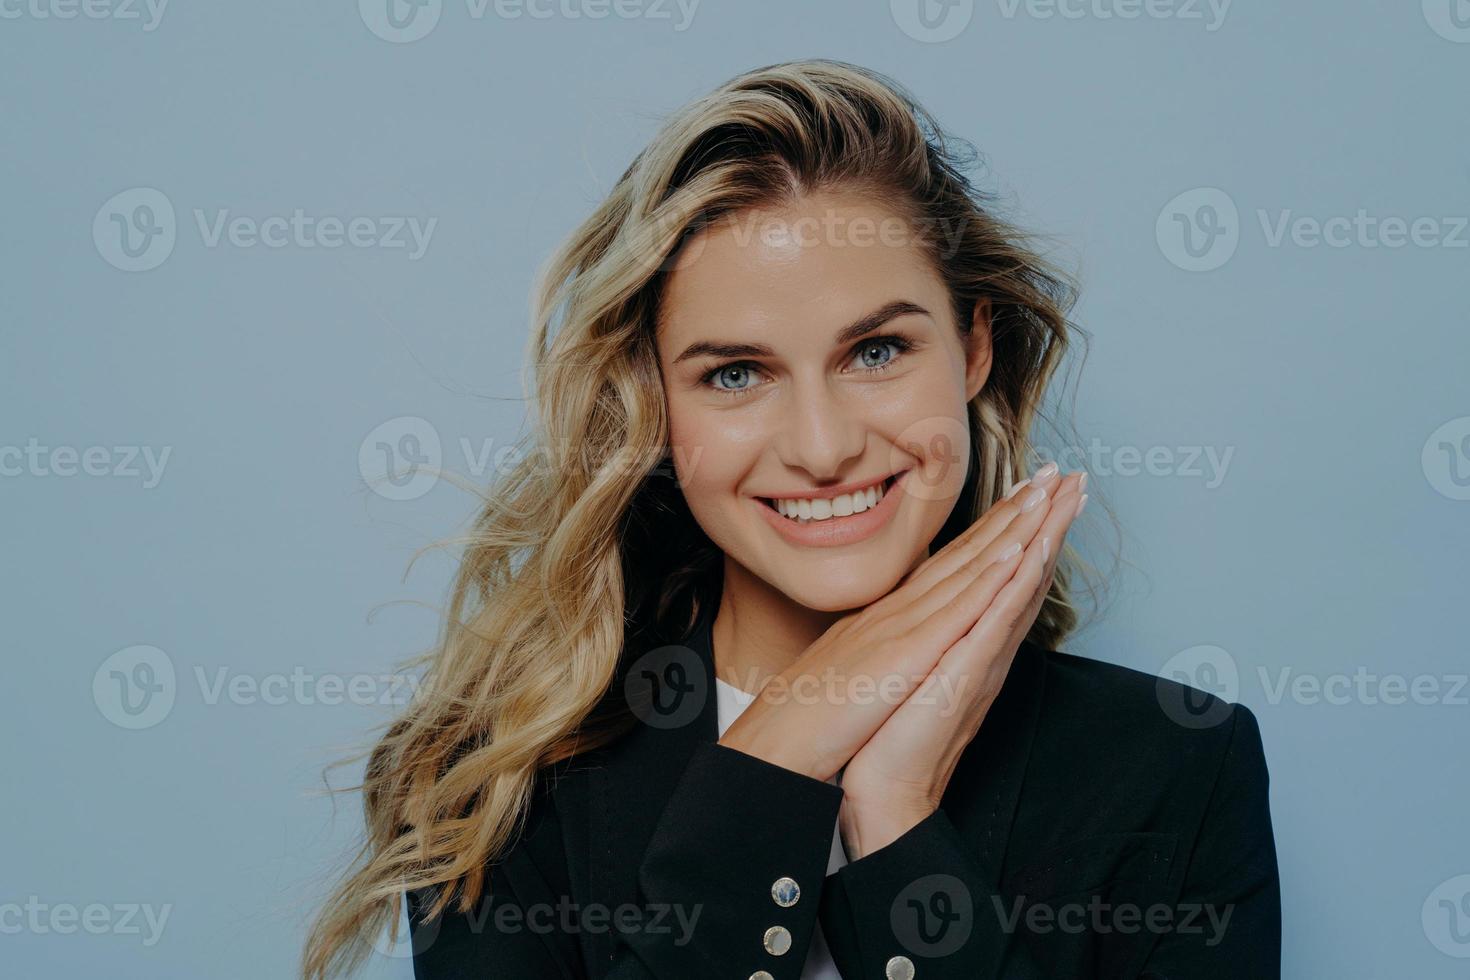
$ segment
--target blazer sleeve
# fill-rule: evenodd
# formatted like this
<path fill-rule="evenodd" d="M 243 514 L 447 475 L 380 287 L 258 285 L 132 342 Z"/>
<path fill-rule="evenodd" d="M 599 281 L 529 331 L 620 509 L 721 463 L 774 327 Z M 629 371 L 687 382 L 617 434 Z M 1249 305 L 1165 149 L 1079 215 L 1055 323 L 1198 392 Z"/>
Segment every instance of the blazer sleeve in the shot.
<path fill-rule="evenodd" d="M 1008 939 L 999 917 L 991 913 L 993 897 L 998 899 L 985 873 L 942 807 L 890 843 L 846 865 L 829 877 L 820 916 L 825 939 L 842 976 L 848 980 L 982 980 L 999 977 L 1039 980 L 1047 975 L 1030 961 L 1010 960 L 1000 970 Z"/>
<path fill-rule="evenodd" d="M 421 924 L 427 940 L 415 943 L 414 967 L 416 980 L 455 980 L 490 977 L 589 977 L 610 980 L 684 980 L 694 977 L 771 980 L 799 980 L 818 917 L 824 878 L 842 792 L 838 786 L 800 774 L 718 743 L 700 742 L 653 829 L 637 873 L 638 906 L 643 928 L 609 929 L 617 939 L 610 962 L 600 965 L 583 964 L 574 922 L 544 908 L 559 896 L 569 903 L 575 901 L 513 847 L 501 860 L 517 868 L 509 882 L 503 875 L 481 914 L 470 917 L 451 908 L 438 922 Z M 610 909 L 603 922 L 617 922 L 618 909 Z M 542 928 L 528 928 L 539 916 Z M 410 913 L 419 899 L 410 895 Z"/>
<path fill-rule="evenodd" d="M 999 897 L 942 808 L 887 845 L 845 866 L 828 878 L 821 914 L 824 935 L 843 977 L 859 980 L 914 976 L 926 980 L 990 978 L 1029 980 L 1048 976 L 1025 942 L 1011 942 L 1000 915 L 987 914 Z M 1144 980 L 1224 980 L 1241 977 L 1279 980 L 1281 935 L 1279 881 L 1268 801 L 1268 775 L 1257 722 L 1247 707 L 1235 705 L 1230 734 L 1182 884 L 1178 907 L 1193 914 L 1200 927 L 1167 932 L 1153 945 L 1144 963 L 1128 975 Z"/>
<path fill-rule="evenodd" d="M 623 933 L 609 979 L 720 977 L 783 980 L 799 980 L 818 917 L 825 874 L 843 791 L 835 785 L 801 774 L 718 743 L 702 742 L 697 746 L 655 828 L 638 873 L 640 901 L 682 908 L 693 925 L 683 943 L 646 931 Z"/>
<path fill-rule="evenodd" d="M 1183 909 L 1202 909 L 1199 929 L 1169 931 L 1162 936 L 1144 965 L 1141 976 L 1150 980 L 1211 980 L 1241 977 L 1276 980 L 1280 977 L 1281 919 L 1279 876 L 1268 798 L 1269 777 L 1257 720 L 1247 706 L 1234 706 L 1232 731 L 1183 883 L 1179 906 Z"/>

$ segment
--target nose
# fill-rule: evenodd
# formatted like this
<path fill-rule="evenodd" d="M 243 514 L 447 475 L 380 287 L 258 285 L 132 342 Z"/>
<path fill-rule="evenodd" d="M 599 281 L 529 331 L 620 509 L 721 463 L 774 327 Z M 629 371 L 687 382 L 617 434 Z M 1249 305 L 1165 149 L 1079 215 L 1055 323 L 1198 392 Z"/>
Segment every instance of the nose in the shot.
<path fill-rule="evenodd" d="M 863 404 L 844 397 L 822 378 L 794 382 L 787 416 L 775 442 L 777 454 L 786 466 L 805 471 L 812 480 L 829 482 L 845 478 L 848 461 L 862 456 L 867 440 L 868 422 Z"/>

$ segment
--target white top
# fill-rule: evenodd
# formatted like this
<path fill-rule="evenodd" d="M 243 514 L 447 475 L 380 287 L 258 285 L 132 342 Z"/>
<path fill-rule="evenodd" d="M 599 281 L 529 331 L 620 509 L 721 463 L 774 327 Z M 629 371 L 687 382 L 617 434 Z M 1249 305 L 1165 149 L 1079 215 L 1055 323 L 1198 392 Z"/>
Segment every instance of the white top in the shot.
<path fill-rule="evenodd" d="M 801 975 L 801 980 L 842 980 L 829 951 L 819 922 L 817 921 Z M 723 734 L 756 696 L 716 678 L 716 685 L 719 735 Z M 830 875 L 848 863 L 838 828 L 835 824 L 826 874 Z M 840 774 L 827 781 L 840 786 Z"/>

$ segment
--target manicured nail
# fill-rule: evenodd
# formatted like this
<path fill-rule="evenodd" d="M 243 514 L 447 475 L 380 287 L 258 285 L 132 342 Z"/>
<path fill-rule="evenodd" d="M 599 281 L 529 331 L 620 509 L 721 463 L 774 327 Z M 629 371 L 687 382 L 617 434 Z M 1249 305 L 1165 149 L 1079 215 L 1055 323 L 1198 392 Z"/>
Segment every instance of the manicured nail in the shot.
<path fill-rule="evenodd" d="M 1059 466 L 1054 460 L 1046 464 L 1033 475 L 1032 479 L 1038 482 L 1046 481 L 1059 472 Z"/>
<path fill-rule="evenodd" d="M 1048 536 L 1042 538 L 1042 559 L 1044 564 L 1049 559 L 1050 545 L 1050 537 Z"/>
<path fill-rule="evenodd" d="M 1079 478 L 1077 489 L 1079 493 L 1083 492 L 1087 486 L 1088 474 L 1084 470 Z"/>
<path fill-rule="evenodd" d="M 1019 542 L 1012 542 L 997 557 L 997 562 L 1003 562 L 1014 556 L 1020 552 L 1022 547 Z"/>
<path fill-rule="evenodd" d="M 1074 519 L 1081 514 L 1082 511 L 1086 504 L 1089 495 L 1085 494 L 1082 494 L 1077 505 L 1074 515 Z"/>
<path fill-rule="evenodd" d="M 1003 499 L 1009 500 L 1023 487 L 1030 483 L 1030 479 L 1028 478 L 1015 483 L 1005 495 Z"/>
<path fill-rule="evenodd" d="M 1021 512 L 1028 512 L 1038 506 L 1042 500 L 1047 498 L 1046 488 L 1037 486 L 1033 488 L 1023 501 L 1021 507 Z"/>

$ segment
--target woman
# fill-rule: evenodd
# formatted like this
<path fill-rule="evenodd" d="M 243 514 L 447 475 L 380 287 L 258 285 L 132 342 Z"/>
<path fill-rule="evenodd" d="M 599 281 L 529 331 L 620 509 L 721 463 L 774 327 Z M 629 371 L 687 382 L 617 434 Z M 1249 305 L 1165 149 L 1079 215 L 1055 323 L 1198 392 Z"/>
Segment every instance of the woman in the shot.
<path fill-rule="evenodd" d="M 1277 977 L 1279 894 L 1261 741 L 1251 712 L 1151 676 L 1056 652 L 1076 624 L 1064 536 L 1085 502 L 1085 474 L 1029 467 L 1031 424 L 1068 341 L 1072 290 L 970 186 L 934 120 L 883 75 L 818 59 L 761 68 L 734 79 L 673 118 L 551 264 L 535 312 L 538 454 L 524 458 L 487 499 L 459 574 L 447 625 L 413 704 L 372 752 L 363 787 L 370 839 L 309 937 L 303 973 L 313 980 L 351 968 L 408 898 L 416 977 L 752 978 Z"/>

